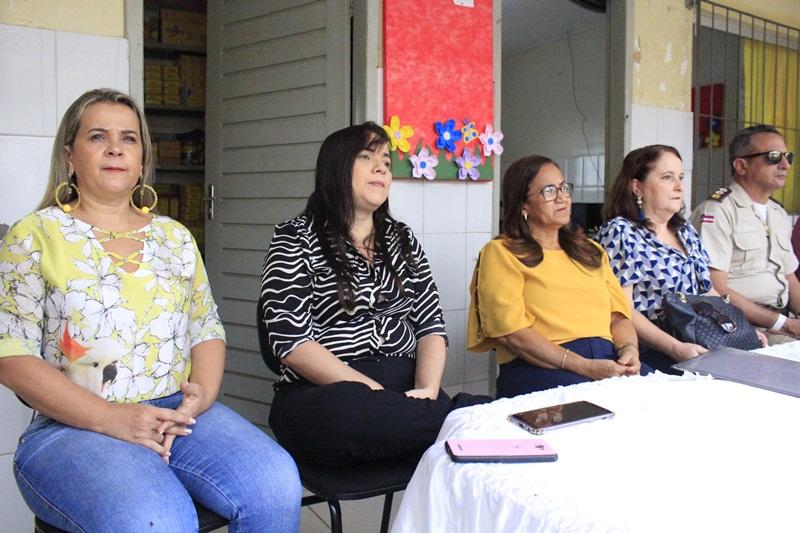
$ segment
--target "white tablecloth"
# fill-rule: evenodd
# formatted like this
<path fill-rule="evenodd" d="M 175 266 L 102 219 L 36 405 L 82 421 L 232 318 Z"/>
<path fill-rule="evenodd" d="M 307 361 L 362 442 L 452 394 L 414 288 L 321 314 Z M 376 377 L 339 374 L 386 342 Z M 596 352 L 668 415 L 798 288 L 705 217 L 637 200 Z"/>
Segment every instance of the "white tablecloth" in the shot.
<path fill-rule="evenodd" d="M 800 531 L 800 493 L 800 399 L 734 383 L 689 374 L 679 377 L 658 373 L 650 376 L 619 378 L 549 390 L 455 411 L 447 418 L 436 443 L 425 453 L 406 491 L 393 526 L 393 533 L 456 532 L 619 531 L 645 532 Z M 555 463 L 505 464 L 453 464 L 442 445 L 446 438 L 535 438 L 505 420 L 509 413 L 577 400 L 589 400 L 615 412 L 615 418 L 555 430 L 543 436 L 560 456 Z"/>

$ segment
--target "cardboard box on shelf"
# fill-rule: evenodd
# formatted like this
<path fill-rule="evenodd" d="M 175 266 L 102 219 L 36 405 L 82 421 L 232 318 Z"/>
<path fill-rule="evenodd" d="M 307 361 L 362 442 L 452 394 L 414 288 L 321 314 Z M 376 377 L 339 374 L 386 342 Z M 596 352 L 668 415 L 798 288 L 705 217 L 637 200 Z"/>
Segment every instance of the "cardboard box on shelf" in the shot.
<path fill-rule="evenodd" d="M 205 96 L 206 70 L 205 57 L 182 54 L 180 58 L 181 94 L 183 104 L 192 107 L 205 107 Z"/>
<path fill-rule="evenodd" d="M 181 207 L 181 196 L 180 186 L 173 184 L 156 183 L 153 186 L 158 195 L 158 202 L 157 209 L 159 213 L 175 219 L 179 219 Z"/>
<path fill-rule="evenodd" d="M 145 81 L 150 80 L 162 80 L 162 65 L 149 62 L 146 62 L 144 66 L 144 75 Z"/>
<path fill-rule="evenodd" d="M 179 165 L 181 162 L 181 142 L 172 136 L 158 138 L 158 152 L 159 154 L 158 165 Z"/>
<path fill-rule="evenodd" d="M 164 81 L 162 84 L 162 92 L 165 97 L 170 96 L 177 97 L 179 98 L 181 94 L 181 89 L 179 81 Z"/>
<path fill-rule="evenodd" d="M 181 220 L 188 222 L 201 221 L 203 217 L 203 188 L 199 185 L 187 185 L 181 188 L 182 212 Z"/>
<path fill-rule="evenodd" d="M 160 24 L 159 11 L 157 6 L 145 2 L 143 10 L 143 21 L 144 39 L 147 41 L 157 42 L 159 38 L 159 30 Z"/>
<path fill-rule="evenodd" d="M 165 81 L 169 80 L 178 81 L 180 80 L 179 70 L 179 66 L 175 64 L 170 64 L 162 66 L 162 79 Z"/>
<path fill-rule="evenodd" d="M 199 48 L 205 48 L 206 44 L 206 15 L 202 13 L 161 8 L 161 42 L 166 44 Z"/>

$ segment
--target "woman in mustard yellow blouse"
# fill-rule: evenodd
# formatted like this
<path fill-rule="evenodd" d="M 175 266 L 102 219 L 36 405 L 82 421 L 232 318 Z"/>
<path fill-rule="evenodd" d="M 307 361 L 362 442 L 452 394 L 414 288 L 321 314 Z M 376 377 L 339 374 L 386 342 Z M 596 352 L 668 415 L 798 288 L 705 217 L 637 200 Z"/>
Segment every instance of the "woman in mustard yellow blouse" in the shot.
<path fill-rule="evenodd" d="M 467 346 L 470 350 L 480 352 L 496 348 L 500 371 L 497 381 L 497 397 L 505 397 L 598 379 L 651 372 L 640 364 L 637 339 L 631 320 L 630 304 L 611 269 L 605 252 L 579 229 L 570 228 L 572 184 L 567 183 L 555 162 L 543 156 L 530 156 L 514 162 L 505 173 L 502 189 L 504 212 L 500 235 L 482 249 L 472 280 Z"/>

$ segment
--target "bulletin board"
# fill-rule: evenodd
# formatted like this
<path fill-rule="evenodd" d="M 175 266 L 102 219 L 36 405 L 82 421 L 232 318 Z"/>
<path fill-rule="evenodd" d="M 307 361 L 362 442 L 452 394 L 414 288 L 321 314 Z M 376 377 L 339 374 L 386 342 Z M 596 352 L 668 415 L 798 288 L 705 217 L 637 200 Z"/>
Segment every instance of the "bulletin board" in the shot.
<path fill-rule="evenodd" d="M 383 16 L 384 112 L 384 126 L 391 139 L 393 173 L 394 177 L 409 177 L 442 180 L 493 180 L 492 159 L 502 153 L 502 132 L 493 128 L 494 89 L 492 0 L 384 0 Z"/>

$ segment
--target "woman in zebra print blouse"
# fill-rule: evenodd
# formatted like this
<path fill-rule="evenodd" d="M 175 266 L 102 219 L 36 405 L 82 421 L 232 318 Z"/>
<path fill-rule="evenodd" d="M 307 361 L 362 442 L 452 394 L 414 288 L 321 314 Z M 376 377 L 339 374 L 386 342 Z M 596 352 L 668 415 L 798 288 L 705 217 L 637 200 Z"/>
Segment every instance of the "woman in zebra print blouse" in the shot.
<path fill-rule="evenodd" d="M 389 140 L 384 129 L 371 122 L 337 131 L 324 140 L 317 158 L 315 188 L 302 215 L 276 226 L 264 266 L 260 298 L 270 346 L 283 365 L 270 415 L 270 424 L 280 442 L 298 459 L 308 463 L 330 466 L 345 466 L 364 461 L 406 456 L 414 461 L 433 442 L 447 414 L 456 408 L 492 400 L 463 394 L 451 399 L 439 388 L 446 358 L 446 333 L 438 294 L 425 254 L 410 229 L 389 215 L 388 195 L 392 180 Z"/>

